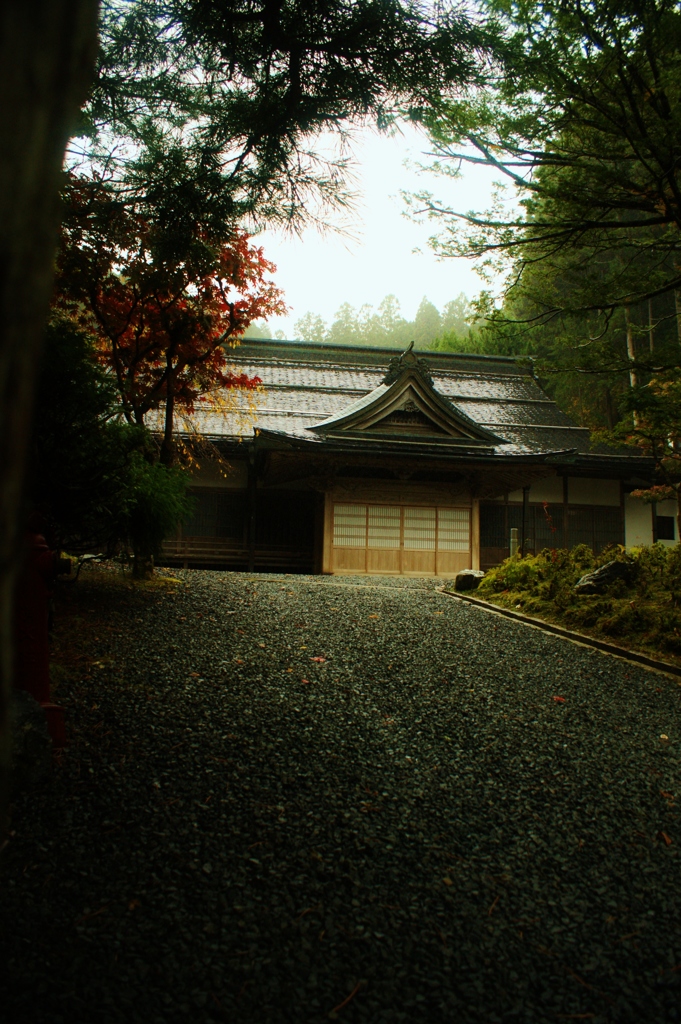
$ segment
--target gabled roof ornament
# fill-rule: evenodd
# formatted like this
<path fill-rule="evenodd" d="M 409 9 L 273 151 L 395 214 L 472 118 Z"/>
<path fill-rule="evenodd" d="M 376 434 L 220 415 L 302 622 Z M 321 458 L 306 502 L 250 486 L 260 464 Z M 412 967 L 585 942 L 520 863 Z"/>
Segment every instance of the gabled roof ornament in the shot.
<path fill-rule="evenodd" d="M 398 356 L 394 357 L 390 360 L 387 372 L 382 381 L 382 383 L 389 386 L 396 381 L 406 368 L 413 368 L 418 372 L 430 386 L 434 386 L 429 366 L 426 360 L 418 357 L 413 351 L 415 343 L 413 339 L 406 350 Z"/>
<path fill-rule="evenodd" d="M 429 444 L 467 445 L 490 446 L 507 442 L 482 425 L 472 420 L 435 388 L 427 362 L 413 353 L 414 341 L 405 352 L 391 360 L 388 372 L 379 386 L 321 422 L 306 428 L 319 435 L 352 437 L 381 442 L 388 441 L 409 443 L 422 442 L 427 438 Z"/>

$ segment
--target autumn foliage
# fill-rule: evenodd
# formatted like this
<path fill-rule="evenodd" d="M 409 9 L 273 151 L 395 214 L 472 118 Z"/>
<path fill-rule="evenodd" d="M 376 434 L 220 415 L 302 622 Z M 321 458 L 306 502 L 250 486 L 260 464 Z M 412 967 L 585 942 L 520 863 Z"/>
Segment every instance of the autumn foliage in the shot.
<path fill-rule="evenodd" d="M 191 413 L 198 402 L 208 402 L 225 389 L 257 387 L 260 379 L 230 370 L 227 353 L 253 321 L 286 312 L 280 289 L 266 276 L 276 269 L 242 231 L 235 231 L 227 241 L 212 239 L 200 229 L 175 236 L 140 209 L 126 205 L 125 197 L 112 190 L 104 180 L 71 176 L 65 193 L 66 207 L 58 264 L 57 305 L 78 316 L 95 336 L 99 356 L 115 377 L 124 416 L 130 423 L 143 424 L 149 411 L 164 409 L 164 435 L 161 450 L 162 462 L 172 462 L 175 409 Z"/>

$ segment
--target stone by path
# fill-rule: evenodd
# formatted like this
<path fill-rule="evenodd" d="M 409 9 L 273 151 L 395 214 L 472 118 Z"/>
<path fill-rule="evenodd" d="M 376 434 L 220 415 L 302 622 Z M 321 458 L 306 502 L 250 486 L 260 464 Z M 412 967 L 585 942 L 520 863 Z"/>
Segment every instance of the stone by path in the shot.
<path fill-rule="evenodd" d="M 178 572 L 176 593 L 102 592 L 85 573 L 78 582 L 90 672 L 61 686 L 73 738 L 47 791 L 16 801 L 12 836 L 1 858 L 2 961 L 8 964 L 7 982 L 0 982 L 0 1016 L 10 1024 L 321 1024 L 326 1021 L 476 1024 L 586 1020 L 604 1024 L 659 1024 L 681 1020 L 681 839 L 677 803 L 681 796 L 681 689 L 678 682 L 439 595 L 433 581 Z M 105 628 L 88 629 L 88 613 L 105 601 Z"/>

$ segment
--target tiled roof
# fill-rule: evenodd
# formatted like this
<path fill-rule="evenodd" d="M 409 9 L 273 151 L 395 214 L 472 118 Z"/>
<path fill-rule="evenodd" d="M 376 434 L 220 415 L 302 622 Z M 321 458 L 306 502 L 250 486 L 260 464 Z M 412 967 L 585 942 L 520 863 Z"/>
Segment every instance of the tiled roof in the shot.
<path fill-rule="evenodd" d="M 238 371 L 262 379 L 262 390 L 255 395 L 234 394 L 234 410 L 223 414 L 197 412 L 194 418 L 197 429 L 213 436 L 252 438 L 254 429 L 282 432 L 290 436 L 313 441 L 318 440 L 308 428 L 338 413 L 381 384 L 394 351 L 358 349 L 256 341 L 243 344 L 235 353 L 234 364 Z M 509 359 L 457 354 L 421 352 L 431 368 L 434 387 L 466 416 L 508 442 L 497 447 L 498 454 L 535 454 L 572 449 L 582 452 L 589 451 L 589 430 L 576 427 L 549 397 L 544 393 L 528 371 Z"/>

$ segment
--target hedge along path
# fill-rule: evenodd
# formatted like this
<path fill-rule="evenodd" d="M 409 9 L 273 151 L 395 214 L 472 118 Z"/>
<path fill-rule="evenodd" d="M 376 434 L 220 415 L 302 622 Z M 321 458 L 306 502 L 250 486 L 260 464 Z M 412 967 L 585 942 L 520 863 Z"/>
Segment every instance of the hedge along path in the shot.
<path fill-rule="evenodd" d="M 510 618 L 537 629 L 557 635 L 578 645 L 590 647 L 623 660 L 640 665 L 644 668 L 681 678 L 681 667 L 592 637 L 576 632 L 546 621 L 520 613 L 462 593 L 454 593 L 446 590 L 444 586 L 437 589 L 443 596 L 457 599 L 479 607 L 488 612 Z"/>

